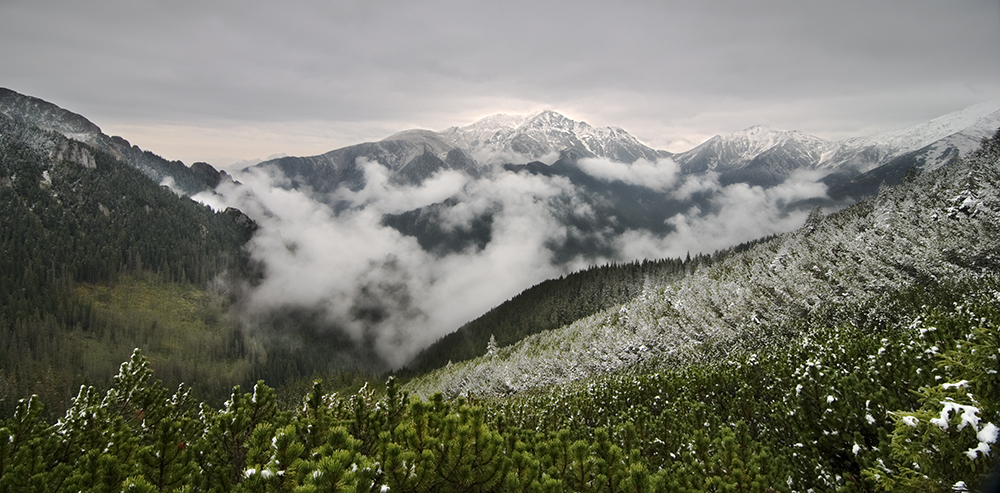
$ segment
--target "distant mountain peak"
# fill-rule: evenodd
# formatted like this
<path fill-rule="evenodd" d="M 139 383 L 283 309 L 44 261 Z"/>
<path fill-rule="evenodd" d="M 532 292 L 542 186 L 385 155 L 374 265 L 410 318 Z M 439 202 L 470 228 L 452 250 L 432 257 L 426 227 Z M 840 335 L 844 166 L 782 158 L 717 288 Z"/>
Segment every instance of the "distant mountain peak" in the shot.
<path fill-rule="evenodd" d="M 511 129 L 515 128 L 527 120 L 528 116 L 522 115 L 514 115 L 499 113 L 482 118 L 471 124 L 463 127 L 453 127 L 448 130 L 455 130 L 474 131 L 478 129 L 492 129 L 496 130 L 505 129 Z"/>
<path fill-rule="evenodd" d="M 759 157 L 769 152 L 776 153 L 783 149 L 785 153 L 789 153 L 799 156 L 815 155 L 815 161 L 832 144 L 822 139 L 798 131 L 780 130 L 757 124 L 726 136 L 717 135 L 691 150 L 677 154 L 674 158 L 686 172 L 714 171 L 723 173 L 736 171 L 750 165 Z"/>
<path fill-rule="evenodd" d="M 574 121 L 562 114 L 552 110 L 545 110 L 536 114 L 529 116 L 525 122 L 520 126 L 523 128 L 572 128 L 578 125 L 587 125 L 586 123 Z"/>
<path fill-rule="evenodd" d="M 798 139 L 823 140 L 796 130 L 787 130 L 779 129 L 759 124 L 756 124 L 728 136 L 731 138 L 739 137 L 760 140 L 784 141 L 790 139 Z"/>
<path fill-rule="evenodd" d="M 751 126 L 744 129 L 737 133 L 750 134 L 768 133 L 775 132 L 780 132 L 780 130 L 775 130 L 765 126 L 761 124 L 755 124 Z"/>
<path fill-rule="evenodd" d="M 614 126 L 595 128 L 585 122 L 575 120 L 555 110 L 548 109 L 527 115 L 494 114 L 480 119 L 470 125 L 451 127 L 443 131 L 433 133 L 441 140 L 471 156 L 482 166 L 512 163 L 525 163 L 555 155 L 567 149 L 577 150 L 576 155 L 604 157 L 618 161 L 631 162 L 641 158 L 653 161 L 670 153 L 649 148 L 620 127 Z M 404 137 L 412 140 L 420 134 L 424 140 L 428 135 L 405 130 L 389 138 Z"/>

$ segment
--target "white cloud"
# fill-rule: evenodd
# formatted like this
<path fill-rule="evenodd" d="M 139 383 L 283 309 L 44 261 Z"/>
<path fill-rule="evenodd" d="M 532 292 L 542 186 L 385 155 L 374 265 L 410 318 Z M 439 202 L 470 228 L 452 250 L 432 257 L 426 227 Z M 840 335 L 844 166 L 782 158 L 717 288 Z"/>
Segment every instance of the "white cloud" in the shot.
<path fill-rule="evenodd" d="M 641 159 L 630 164 L 618 162 L 605 158 L 586 158 L 578 161 L 577 165 L 586 173 L 596 178 L 609 182 L 620 181 L 626 184 L 641 186 L 655 190 L 668 191 L 674 187 L 678 180 L 680 172 L 679 166 L 672 159 L 661 159 L 654 163 Z"/>
<path fill-rule="evenodd" d="M 644 163 L 632 166 L 593 160 L 584 165 L 598 175 L 668 189 L 685 198 L 700 193 L 709 198 L 668 220 L 674 231 L 664 236 L 637 229 L 618 235 L 610 230 L 585 233 L 613 248 L 609 258 L 556 258 L 553 250 L 583 232 L 566 224 L 566 216 L 594 219 L 595 212 L 568 179 L 502 171 L 474 180 L 454 171 L 439 172 L 419 185 L 392 184 L 386 167 L 376 162 L 360 160 L 368 183 L 359 191 L 339 190 L 331 195 L 335 202 L 346 201 L 352 207 L 336 212 L 307 191 L 286 190 L 287 180 L 273 169 L 252 168 L 236 176 L 246 186 L 222 185 L 219 195 L 200 198 L 214 207 L 237 206 L 261 225 L 247 249 L 264 266 L 264 278 L 251 293 L 246 306 L 261 313 L 292 306 L 320 310 L 331 325 L 359 340 L 374 337 L 377 351 L 394 367 L 404 364 L 422 348 L 533 284 L 596 263 L 683 256 L 687 253 L 709 252 L 765 235 L 794 229 L 804 222 L 807 211 L 786 212 L 786 204 L 826 194 L 812 174 L 798 174 L 770 190 L 738 183 L 721 188 L 713 175 L 679 177 L 672 162 Z M 462 251 L 430 252 L 423 250 L 415 239 L 383 224 L 384 214 L 402 212 L 436 203 L 431 221 L 444 231 L 461 235 L 477 219 L 490 215 L 491 235 L 486 245 L 472 245 Z"/>
<path fill-rule="evenodd" d="M 718 190 L 711 197 L 711 208 L 706 212 L 695 206 L 683 214 L 678 214 L 667 220 L 676 230 L 664 236 L 655 235 L 647 231 L 628 231 L 615 241 L 617 250 L 626 258 L 683 257 L 689 253 L 709 253 L 768 235 L 794 230 L 803 224 L 810 210 L 803 208 L 789 210 L 784 206 L 812 198 L 826 197 L 826 186 L 813 180 L 819 177 L 813 173 L 796 173 L 783 183 L 769 189 L 738 183 L 717 189 L 713 188 L 711 176 L 704 179 L 693 177 L 688 179 L 694 184 L 685 183 L 680 188 L 683 192 Z"/>
<path fill-rule="evenodd" d="M 238 175 L 244 186 L 224 185 L 216 196 L 200 199 L 217 207 L 238 206 L 261 225 L 247 248 L 253 257 L 264 265 L 264 278 L 251 293 L 246 306 L 260 313 L 285 307 L 319 308 L 331 324 L 358 340 L 374 332 L 377 350 L 392 366 L 402 365 L 423 347 L 531 285 L 566 272 L 569 267 L 553 264 L 547 245 L 564 240 L 567 230 L 553 214 L 549 200 L 573 191 L 568 180 L 507 172 L 473 182 L 455 172 L 441 172 L 415 187 L 390 184 L 384 167 L 375 162 L 361 161 L 368 183 L 361 191 L 338 190 L 333 197 L 351 202 L 355 207 L 337 213 L 305 191 L 286 190 L 275 185 L 285 182 L 282 176 L 256 168 Z M 461 227 L 483 213 L 493 213 L 493 238 L 484 248 L 440 255 L 423 251 L 415 239 L 381 224 L 382 216 L 438 202 L 456 195 L 461 201 L 443 213 L 450 227 Z M 365 310 L 379 311 L 378 320 L 366 319 L 358 314 Z"/>
<path fill-rule="evenodd" d="M 399 213 L 415 209 L 442 201 L 459 193 L 468 180 L 468 175 L 455 170 L 446 170 L 437 172 L 417 186 L 398 185 L 390 183 L 390 169 L 376 162 L 360 157 L 357 161 L 358 166 L 362 168 L 365 179 L 365 188 L 356 191 L 340 188 L 332 194 L 334 200 L 344 200 L 350 203 L 352 207 L 370 208 L 382 213 Z"/>

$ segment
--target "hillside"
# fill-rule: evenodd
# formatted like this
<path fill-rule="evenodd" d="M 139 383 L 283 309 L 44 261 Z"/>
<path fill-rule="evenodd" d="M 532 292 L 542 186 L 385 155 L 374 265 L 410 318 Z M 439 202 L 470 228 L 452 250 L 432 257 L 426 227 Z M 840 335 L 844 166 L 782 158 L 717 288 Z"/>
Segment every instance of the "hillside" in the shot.
<path fill-rule="evenodd" d="M 723 347 L 768 338 L 759 328 L 791 325 L 794 321 L 827 316 L 843 303 L 863 304 L 906 287 L 961 280 L 996 270 L 1000 263 L 1000 170 L 997 165 L 1000 145 L 996 136 L 969 157 L 953 165 L 920 175 L 896 188 L 884 189 L 877 198 L 826 217 L 816 210 L 803 228 L 702 269 L 680 280 L 647 286 L 641 296 L 554 330 L 539 333 L 473 361 L 457 363 L 409 383 L 411 390 L 426 395 L 439 391 L 449 395 L 500 395 L 589 378 L 609 371 L 695 357 L 706 343 Z"/>
<path fill-rule="evenodd" d="M 5 219 L 0 230 L 0 350 L 0 405 L 8 410 L 15 396 L 30 392 L 42 394 L 51 402 L 67 402 L 71 392 L 82 383 L 102 381 L 113 375 L 117 362 L 138 346 L 149 347 L 152 355 L 164 357 L 164 365 L 188 368 L 171 377 L 177 381 L 184 379 L 213 380 L 204 372 L 189 372 L 191 358 L 199 354 L 209 371 L 211 360 L 239 359 L 245 355 L 227 348 L 239 337 L 233 324 L 226 321 L 226 298 L 210 293 L 209 285 L 249 274 L 249 265 L 241 249 L 251 233 L 238 210 L 216 213 L 151 181 L 139 171 L 106 152 L 0 114 L 0 211 Z M 178 302 L 173 289 L 189 292 L 189 301 L 203 306 L 205 316 L 215 321 L 203 326 L 205 343 L 184 328 L 192 322 L 164 312 Z M 107 305 L 109 293 L 135 290 L 137 279 L 147 279 L 158 291 L 138 291 L 133 301 L 152 295 L 150 308 L 130 307 L 129 302 Z M 157 341 L 174 338 L 170 350 Z M 235 382 L 223 377 L 224 387 Z"/>
<path fill-rule="evenodd" d="M 698 254 L 693 258 L 647 261 L 593 267 L 535 285 L 437 341 L 417 355 L 401 374 L 425 373 L 452 363 L 472 359 L 482 355 L 490 340 L 498 347 L 511 345 L 528 336 L 561 327 L 614 306 L 618 306 L 639 296 L 650 286 L 675 280 L 698 268 L 714 263 L 763 241 L 770 241 L 774 237 L 767 237 L 706 255 Z"/>

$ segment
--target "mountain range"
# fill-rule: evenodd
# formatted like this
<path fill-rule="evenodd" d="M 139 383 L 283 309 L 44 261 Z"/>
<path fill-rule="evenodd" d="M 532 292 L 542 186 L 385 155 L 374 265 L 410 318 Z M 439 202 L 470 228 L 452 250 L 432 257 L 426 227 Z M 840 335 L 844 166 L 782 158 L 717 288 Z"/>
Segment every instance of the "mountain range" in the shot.
<path fill-rule="evenodd" d="M 279 169 L 290 181 L 291 188 L 306 186 L 319 193 L 330 193 L 343 186 L 354 191 L 365 186 L 364 174 L 357 165 L 359 157 L 384 165 L 395 183 L 419 183 L 438 171 L 452 169 L 475 176 L 501 168 L 506 164 L 522 165 L 539 162 L 552 166 L 558 159 L 569 165 L 590 157 L 630 164 L 642 160 L 652 163 L 668 159 L 676 163 L 683 174 L 717 173 L 721 184 L 740 183 L 765 187 L 776 186 L 797 170 L 817 170 L 830 188 L 831 199 L 870 197 L 881 183 L 896 184 L 901 176 L 898 169 L 932 170 L 977 147 L 1000 123 L 1000 102 L 989 102 L 963 109 L 905 129 L 838 141 L 829 141 L 796 131 L 777 130 L 757 125 L 729 135 L 717 135 L 692 149 L 677 153 L 650 148 L 620 127 L 594 127 L 550 110 L 528 115 L 495 114 L 465 126 L 436 131 L 413 129 L 399 132 L 381 140 L 343 147 L 318 156 L 283 157 L 259 163 L 257 167 Z M 177 190 L 189 196 L 210 189 L 227 179 L 228 174 L 206 163 L 193 163 L 190 168 L 178 161 L 169 161 L 132 145 L 122 137 L 110 136 L 84 117 L 43 100 L 0 87 L 0 113 L 96 147 L 121 157 L 158 183 L 169 180 Z"/>
<path fill-rule="evenodd" d="M 919 170 L 935 169 L 962 153 L 970 151 L 1000 123 L 1000 103 L 983 103 L 901 130 L 840 141 L 828 141 L 796 131 L 785 131 L 756 126 L 725 136 L 717 135 L 691 150 L 678 153 L 652 149 L 619 127 L 596 128 L 549 110 L 525 116 L 499 114 L 484 118 L 468 126 L 448 128 L 442 131 L 408 130 L 394 134 L 380 141 L 341 148 L 319 156 L 278 158 L 257 165 L 280 169 L 291 181 L 293 187 L 300 183 L 309 185 L 319 192 L 331 192 L 342 185 L 355 190 L 363 186 L 363 177 L 356 166 L 358 157 L 378 162 L 389 169 L 394 180 L 401 183 L 418 183 L 440 169 L 458 169 L 475 176 L 505 164 L 524 164 L 541 161 L 551 165 L 557 158 L 572 162 L 585 158 L 604 158 L 612 161 L 631 164 L 641 159 L 654 163 L 662 159 L 669 159 L 677 163 L 684 174 L 717 173 L 722 184 L 741 182 L 754 186 L 770 187 L 781 183 L 796 170 L 818 170 L 833 190 L 834 198 L 872 196 L 872 187 L 863 185 L 874 177 L 881 177 L 889 184 L 897 183 L 899 178 L 886 172 L 904 163 Z"/>
<path fill-rule="evenodd" d="M 411 382 L 411 390 L 424 394 L 443 391 L 448 395 L 499 395 L 571 383 L 627 368 L 698 357 L 707 341 L 726 347 L 763 344 L 775 335 L 760 328 L 788 327 L 815 318 L 827 324 L 838 318 L 832 314 L 846 304 L 869 306 L 876 311 L 884 294 L 954 279 L 974 278 L 1000 269 L 1000 177 L 995 163 L 1000 154 L 1000 135 L 966 162 L 929 171 L 879 193 L 877 197 L 826 216 L 816 209 L 801 228 L 761 242 L 739 253 L 687 264 L 689 275 L 680 278 L 647 276 L 645 285 L 629 299 L 559 327 L 534 334 L 488 352 L 482 347 L 479 358 L 453 364 Z"/>
<path fill-rule="evenodd" d="M 619 127 L 596 128 L 549 110 L 526 116 L 494 115 L 463 127 L 452 127 L 441 131 L 405 130 L 380 141 L 354 145 L 312 157 L 281 157 L 255 166 L 286 178 L 281 186 L 304 191 L 338 209 L 350 207 L 337 190 L 356 192 L 366 187 L 365 163 L 379 163 L 393 186 L 417 186 L 443 172 L 457 172 L 470 181 L 493 179 L 506 171 L 569 180 L 575 193 L 550 207 L 563 223 L 573 225 L 573 238 L 550 245 L 554 256 L 564 262 L 578 257 L 594 262 L 622 259 L 610 244 L 627 231 L 646 231 L 660 236 L 677 230 L 675 217 L 703 217 L 722 213 L 717 201 L 725 187 L 740 184 L 765 190 L 783 185 L 797 191 L 813 183 L 818 190 L 808 195 L 796 194 L 776 206 L 787 214 L 819 206 L 834 209 L 874 195 L 880 186 L 898 184 L 907 173 L 934 170 L 971 150 L 1000 123 L 1000 103 L 989 103 L 961 110 L 903 130 L 839 141 L 829 141 L 795 131 L 784 131 L 755 126 L 727 136 L 716 136 L 688 151 L 677 154 L 648 147 Z M 500 205 L 482 209 L 467 229 L 448 227 L 446 218 L 474 198 L 459 194 L 439 203 L 388 213 L 383 223 L 417 239 L 424 249 L 441 253 L 482 247 L 490 242 L 489 226 Z M 582 208 L 594 212 L 583 216 L 576 213 Z M 774 233 L 778 230 L 760 230 L 757 235 Z M 754 238 L 750 235 L 735 239 L 743 242 Z"/>

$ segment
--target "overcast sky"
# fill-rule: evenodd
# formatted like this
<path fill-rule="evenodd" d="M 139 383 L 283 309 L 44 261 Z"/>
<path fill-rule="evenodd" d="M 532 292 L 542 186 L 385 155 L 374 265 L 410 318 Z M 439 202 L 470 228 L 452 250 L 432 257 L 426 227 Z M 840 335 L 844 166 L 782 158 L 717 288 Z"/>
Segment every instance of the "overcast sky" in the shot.
<path fill-rule="evenodd" d="M 268 1 L 106 0 L 80 1 L 0 0 L 0 86 L 53 102 L 87 117 L 104 130 L 170 159 L 207 161 L 221 167 L 276 154 L 313 155 L 354 143 L 377 140 L 407 128 L 444 129 L 499 112 L 521 114 L 550 108 L 596 126 L 619 125 L 652 147 L 685 151 L 709 137 L 760 124 L 837 139 L 903 128 L 976 103 L 1000 98 L 1000 7 L 996 0 L 788 1 L 495 1 L 337 0 L 277 2 Z"/>

